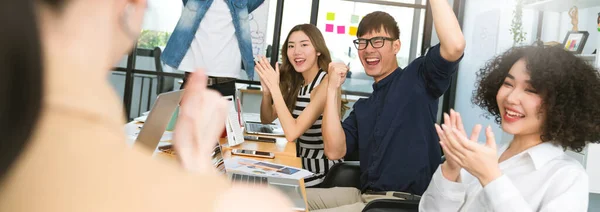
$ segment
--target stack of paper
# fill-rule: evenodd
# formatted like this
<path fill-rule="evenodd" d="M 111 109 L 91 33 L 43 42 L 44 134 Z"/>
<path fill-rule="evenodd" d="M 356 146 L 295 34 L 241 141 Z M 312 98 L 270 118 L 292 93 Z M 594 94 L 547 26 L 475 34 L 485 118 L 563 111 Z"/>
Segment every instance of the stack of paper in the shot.
<path fill-rule="evenodd" d="M 218 143 L 214 148 L 212 154 L 212 161 L 213 165 L 217 170 L 219 172 L 223 174 L 225 174 L 225 166 L 224 161 L 221 150 L 221 147 Z"/>
<path fill-rule="evenodd" d="M 268 177 L 278 177 L 294 179 L 302 179 L 307 177 L 313 175 L 313 173 L 307 170 L 297 168 L 288 166 L 245 158 L 237 157 L 233 157 L 225 160 L 225 166 L 227 169 L 227 171 L 231 171 L 247 173 L 253 175 Z"/>

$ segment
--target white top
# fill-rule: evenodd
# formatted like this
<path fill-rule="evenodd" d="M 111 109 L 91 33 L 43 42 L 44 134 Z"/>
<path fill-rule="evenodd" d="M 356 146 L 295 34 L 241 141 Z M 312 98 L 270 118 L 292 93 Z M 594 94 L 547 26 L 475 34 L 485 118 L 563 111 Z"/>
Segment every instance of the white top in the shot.
<path fill-rule="evenodd" d="M 478 179 L 461 169 L 461 183 L 452 182 L 443 177 L 440 168 L 436 171 L 428 188 L 421 198 L 420 211 L 459 211 L 480 212 L 487 211 L 504 212 L 555 211 L 584 212 L 588 210 L 589 193 L 588 188 L 588 176 L 582 165 L 565 154 L 562 148 L 547 142 L 544 142 L 508 159 L 499 164 L 503 175 L 490 183 L 483 189 Z M 504 152 L 508 145 L 500 149 L 500 153 Z"/>
<path fill-rule="evenodd" d="M 214 0 L 203 18 L 192 42 L 178 69 L 187 72 L 193 72 L 198 68 L 203 68 L 208 76 L 219 77 L 224 77 L 239 78 L 241 70 L 241 64 L 242 60 L 239 46 L 235 31 L 231 14 L 225 0 Z"/>

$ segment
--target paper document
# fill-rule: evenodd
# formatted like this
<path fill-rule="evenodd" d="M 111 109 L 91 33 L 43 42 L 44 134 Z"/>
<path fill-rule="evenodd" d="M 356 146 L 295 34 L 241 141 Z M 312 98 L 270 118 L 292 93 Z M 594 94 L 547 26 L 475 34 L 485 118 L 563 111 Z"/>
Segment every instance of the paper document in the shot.
<path fill-rule="evenodd" d="M 231 158 L 225 159 L 225 166 L 227 171 L 231 171 L 247 173 L 249 174 L 267 177 L 279 177 L 293 179 L 302 179 L 307 177 L 313 175 L 313 173 L 303 169 L 272 163 L 239 157 L 233 157 Z"/>
<path fill-rule="evenodd" d="M 228 101 L 229 107 L 229 111 L 227 120 L 226 125 L 226 129 L 228 140 L 229 147 L 230 146 L 235 146 L 240 144 L 244 142 L 244 138 L 243 131 L 240 125 L 238 113 L 235 108 L 234 102 L 232 101 Z"/>
<path fill-rule="evenodd" d="M 148 116 L 147 115 L 143 115 L 145 116 L 138 117 L 134 119 L 134 121 L 143 122 L 145 122 Z"/>

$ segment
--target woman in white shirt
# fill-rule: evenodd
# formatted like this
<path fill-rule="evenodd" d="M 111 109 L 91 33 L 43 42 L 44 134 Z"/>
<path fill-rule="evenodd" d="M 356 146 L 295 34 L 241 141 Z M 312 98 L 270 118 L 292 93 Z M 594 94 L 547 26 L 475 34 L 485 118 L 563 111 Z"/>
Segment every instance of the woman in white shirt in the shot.
<path fill-rule="evenodd" d="M 444 125 L 436 125 L 441 145 L 447 159 L 435 173 L 429 186 L 421 199 L 419 211 L 588 211 L 588 177 L 582 165 L 564 153 L 567 148 L 576 151 L 581 151 L 587 143 L 600 141 L 600 79 L 598 72 L 583 61 L 559 47 L 515 47 L 490 61 L 478 74 L 478 87 L 472 102 L 488 111 L 505 132 L 514 135 L 513 140 L 503 147 L 497 149 L 494 134 L 489 126 L 485 129 L 486 141 L 483 145 L 477 144 L 477 139 L 482 126 L 476 125 L 468 139 L 459 114 L 453 111 L 444 115 Z"/>

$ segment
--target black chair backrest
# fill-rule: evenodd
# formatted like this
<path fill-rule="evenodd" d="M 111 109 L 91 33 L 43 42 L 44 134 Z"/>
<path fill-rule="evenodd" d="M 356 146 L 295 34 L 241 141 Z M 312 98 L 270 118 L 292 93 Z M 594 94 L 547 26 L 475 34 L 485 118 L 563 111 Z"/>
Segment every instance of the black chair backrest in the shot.
<path fill-rule="evenodd" d="M 148 49 L 139 48 L 136 50 L 137 56 L 153 57 L 156 71 L 160 73 L 164 72 L 161 60 L 161 57 L 162 51 L 160 47 L 156 47 L 152 50 Z M 172 91 L 174 87 L 174 78 L 172 77 L 168 77 L 157 75 L 157 95 L 166 92 Z"/>
<path fill-rule="evenodd" d="M 360 181 L 361 172 L 360 170 L 360 166 L 358 162 L 343 162 L 334 165 L 330 168 L 329 172 L 322 183 L 321 182 L 320 187 L 324 188 L 341 187 L 354 187 L 361 190 Z"/>
<path fill-rule="evenodd" d="M 380 199 L 369 202 L 362 211 L 365 212 L 418 212 L 419 201 L 413 200 L 388 199 Z"/>

